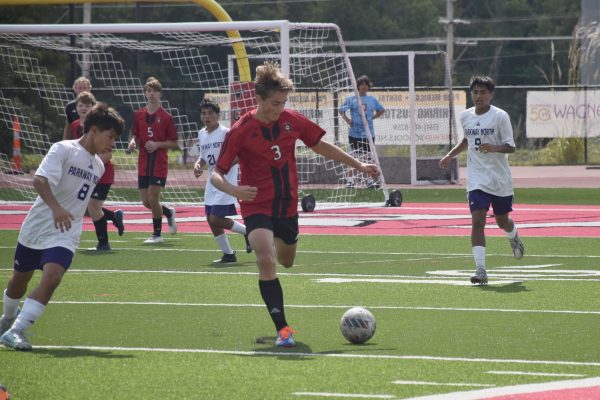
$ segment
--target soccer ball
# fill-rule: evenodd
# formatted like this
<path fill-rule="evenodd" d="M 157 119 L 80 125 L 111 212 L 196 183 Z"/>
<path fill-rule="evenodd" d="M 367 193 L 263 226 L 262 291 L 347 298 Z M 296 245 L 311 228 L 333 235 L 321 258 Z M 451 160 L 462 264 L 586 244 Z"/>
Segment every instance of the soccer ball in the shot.
<path fill-rule="evenodd" d="M 376 322 L 374 317 L 371 312 L 364 308 L 360 307 L 353 307 L 346 311 L 343 315 L 340 322 L 340 329 L 343 336 L 350 342 L 354 344 L 359 344 L 367 342 L 375 333 L 376 327 Z"/>

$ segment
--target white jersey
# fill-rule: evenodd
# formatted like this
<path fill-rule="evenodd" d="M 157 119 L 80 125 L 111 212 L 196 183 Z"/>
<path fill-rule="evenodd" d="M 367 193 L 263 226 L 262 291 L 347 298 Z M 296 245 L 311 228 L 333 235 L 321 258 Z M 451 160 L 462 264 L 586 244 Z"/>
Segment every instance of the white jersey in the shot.
<path fill-rule="evenodd" d="M 468 142 L 467 161 L 467 191 L 480 190 L 501 197 L 513 195 L 512 178 L 508 161 L 508 153 L 479 153 L 479 144 L 487 144 L 500 145 L 507 144 L 515 148 L 512 128 L 508 114 L 503 110 L 491 105 L 489 110 L 485 114 L 477 115 L 474 107 L 467 109 L 461 113 L 460 118 L 463 129 L 464 135 Z"/>
<path fill-rule="evenodd" d="M 54 222 L 51 210 L 45 202 L 38 196 L 23 222 L 18 238 L 18 242 L 27 247 L 40 250 L 55 247 L 64 247 L 74 252 L 79 244 L 83 223 L 83 217 L 92 193 L 98 181 L 104 172 L 104 165 L 99 156 L 91 154 L 80 144 L 79 140 L 66 140 L 53 144 L 34 175 L 46 177 L 53 194 L 59 204 L 73 216 L 72 225 L 70 230 L 62 232 L 54 226 Z"/>
<path fill-rule="evenodd" d="M 206 132 L 206 128 L 200 130 L 198 134 L 200 159 L 204 160 L 208 166 L 209 177 L 217 163 L 221 147 L 229 128 L 220 124 L 217 128 L 210 133 Z M 219 190 L 211 183 L 209 178 L 207 182 L 205 190 L 205 205 L 224 205 L 237 204 L 237 199 L 230 195 Z M 239 165 L 235 164 L 225 176 L 225 180 L 234 185 L 238 185 L 238 177 Z"/>

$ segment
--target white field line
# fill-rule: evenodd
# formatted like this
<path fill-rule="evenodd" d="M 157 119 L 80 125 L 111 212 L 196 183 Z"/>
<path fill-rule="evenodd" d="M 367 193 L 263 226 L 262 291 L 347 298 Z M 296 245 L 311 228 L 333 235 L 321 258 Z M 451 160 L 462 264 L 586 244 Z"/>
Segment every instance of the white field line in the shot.
<path fill-rule="evenodd" d="M 393 355 L 371 354 L 333 353 L 311 353 L 287 351 L 254 351 L 232 350 L 202 349 L 153 348 L 149 347 L 129 347 L 66 345 L 37 345 L 33 348 L 48 349 L 65 349 L 99 351 L 147 352 L 168 353 L 177 353 L 188 354 L 192 353 L 243 356 L 299 357 L 359 359 L 413 360 L 477 363 L 525 364 L 530 365 L 552 365 L 573 366 L 600 367 L 600 362 L 588 362 L 557 360 L 539 360 L 505 359 L 469 358 L 461 357 L 445 357 L 414 355 Z"/>
<path fill-rule="evenodd" d="M 345 393 L 323 392 L 293 392 L 290 394 L 297 396 L 323 397 L 348 398 L 378 399 L 393 399 L 396 397 L 392 395 L 382 394 L 355 394 Z"/>
<path fill-rule="evenodd" d="M 510 386 L 487 389 L 477 390 L 425 396 L 415 397 L 406 400 L 476 400 L 521 394 L 534 393 L 542 395 L 546 392 L 557 390 L 589 388 L 594 388 L 600 385 L 600 377 L 575 380 L 568 380 Z M 541 396 L 535 398 L 542 398 Z"/>
<path fill-rule="evenodd" d="M 433 386 L 445 386 L 472 387 L 494 387 L 497 385 L 489 384 L 463 383 L 448 383 L 440 382 L 418 381 L 396 380 L 391 382 L 394 384 L 405 385 Z"/>
<path fill-rule="evenodd" d="M 428 307 L 419 306 L 367 306 L 368 309 L 375 310 L 399 310 L 422 311 L 439 311 L 462 312 L 493 312 L 516 313 L 564 314 L 583 315 L 600 315 L 600 311 L 559 310 L 543 310 L 509 309 L 477 308 Z M 176 302 L 138 301 L 91 301 L 51 300 L 51 304 L 98 305 L 114 305 L 165 306 L 188 307 L 225 307 L 248 308 L 264 308 L 264 304 L 247 304 L 225 303 L 192 303 Z M 348 309 L 357 305 L 303 305 L 285 304 L 286 308 L 309 309 Z"/>
<path fill-rule="evenodd" d="M 326 251 L 316 250 L 298 250 L 297 254 L 329 254 L 352 255 L 394 256 L 416 256 L 421 257 L 423 256 L 443 258 L 448 257 L 472 257 L 472 253 L 445 253 L 423 252 L 399 252 L 381 251 L 377 252 L 373 251 L 338 251 L 330 250 Z M 147 246 L 145 247 L 137 247 L 133 248 L 125 247 L 121 247 L 113 248 L 113 251 L 129 251 L 148 252 L 152 251 L 163 252 L 201 252 L 218 253 L 218 249 L 180 249 L 164 248 Z M 585 255 L 581 254 L 577 255 L 553 254 L 528 254 L 525 256 L 528 258 L 538 257 L 549 258 L 592 258 L 590 259 L 600 258 L 600 255 Z M 513 259 L 514 255 L 507 253 L 487 253 L 487 256 L 508 257 Z M 0 249 L 14 249 L 15 245 L 10 246 L 0 246 Z M 170 237 L 169 240 L 178 238 L 175 237 Z M 142 241 L 146 236 L 140 238 Z"/>
<path fill-rule="evenodd" d="M 558 373 L 533 372 L 518 371 L 487 371 L 486 374 L 501 375 L 506 375 L 529 376 L 538 376 L 559 377 L 584 377 L 587 375 L 580 374 Z"/>

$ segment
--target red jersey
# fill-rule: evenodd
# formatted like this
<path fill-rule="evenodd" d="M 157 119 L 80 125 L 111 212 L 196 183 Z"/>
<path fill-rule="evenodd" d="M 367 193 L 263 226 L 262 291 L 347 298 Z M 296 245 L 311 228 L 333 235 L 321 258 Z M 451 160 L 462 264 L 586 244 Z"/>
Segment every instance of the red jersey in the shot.
<path fill-rule="evenodd" d="M 256 214 L 263 214 L 275 217 L 291 217 L 297 214 L 298 196 L 298 180 L 295 154 L 296 140 L 299 139 L 309 147 L 315 146 L 326 132 L 322 128 L 301 114 L 291 110 L 284 110 L 275 124 L 265 125 L 255 118 L 256 110 L 251 110 L 235 123 L 224 140 L 216 167 L 221 173 L 227 174 L 237 156 L 241 173 L 240 185 L 257 186 L 257 197 L 252 201 L 240 201 L 241 215 L 245 217 Z"/>
<path fill-rule="evenodd" d="M 166 178 L 168 170 L 168 150 L 163 148 L 158 149 L 152 153 L 148 153 L 145 147 L 147 141 L 163 142 L 166 141 L 175 141 L 178 139 L 175 125 L 172 116 L 165 110 L 161 107 L 153 114 L 148 113 L 147 107 L 135 111 L 132 130 L 132 134 L 138 139 L 139 150 L 138 165 L 138 176 L 150 176 Z"/>
<path fill-rule="evenodd" d="M 104 173 L 98 182 L 98 184 L 114 184 L 115 173 L 114 166 L 109 159 L 109 162 L 104 163 L 105 169 Z M 83 127 L 80 122 L 80 119 L 77 119 L 70 124 L 73 139 L 79 139 L 83 134 Z"/>

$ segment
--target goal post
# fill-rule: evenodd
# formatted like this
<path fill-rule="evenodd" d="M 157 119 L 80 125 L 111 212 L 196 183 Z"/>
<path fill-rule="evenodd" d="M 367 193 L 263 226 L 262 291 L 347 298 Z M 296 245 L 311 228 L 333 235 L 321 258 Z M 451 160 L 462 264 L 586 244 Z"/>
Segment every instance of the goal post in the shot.
<path fill-rule="evenodd" d="M 63 82 L 44 63 L 51 59 L 65 60 L 65 66 L 72 56 L 80 66 L 87 62 L 94 93 L 98 99 L 115 107 L 126 119 L 129 129 L 133 111 L 144 106 L 143 83 L 149 75 L 155 75 L 163 84 L 163 107 L 173 115 L 180 139 L 180 151 L 170 151 L 169 177 L 162 199 L 172 203 L 197 203 L 202 201 L 204 183 L 194 178 L 192 168 L 197 156 L 197 134 L 200 127 L 198 104 L 202 98 L 209 97 L 222 106 L 221 121 L 226 127 L 251 105 L 254 97 L 252 85 L 245 76 L 244 69 L 252 71 L 265 60 L 274 59 L 280 63 L 282 70 L 294 82 L 296 89 L 290 96 L 289 107 L 299 111 L 323 127 L 327 133 L 326 139 L 348 150 L 347 127 L 339 119 L 339 107 L 345 96 L 359 97 L 351 59 L 337 25 L 322 23 L 292 23 L 286 20 L 189 23 L 107 24 L 29 25 L 0 25 L 0 57 L 8 72 L 38 97 L 55 120 L 61 121 L 65 104 L 72 99 L 69 82 Z M 377 143 L 372 142 L 364 160 L 375 161 L 383 169 L 383 177 L 374 185 L 369 185 L 369 176 L 357 174 L 357 186 L 347 187 L 347 178 L 352 173 L 346 165 L 324 159 L 298 143 L 297 154 L 301 197 L 315 200 L 321 206 L 343 206 L 359 204 L 389 204 L 393 193 L 388 184 L 389 172 L 405 168 L 395 164 L 390 167 L 384 166 L 379 153 L 388 143 L 379 141 L 389 127 L 375 126 Z M 57 133 L 46 129 L 20 109 L 13 96 L 0 88 L 0 103 L 10 107 L 0 107 L 0 121 L 13 121 L 16 114 L 21 122 L 22 153 L 32 174 L 36 160 L 46 153 Z M 136 155 L 125 153 L 127 138 L 122 138 L 113 154 L 116 170 L 116 179 L 108 200 L 121 202 L 131 200 L 131 191 L 137 195 Z M 0 189 L 13 188 L 26 200 L 32 200 L 36 193 L 19 179 L 17 187 L 11 183 L 0 185 Z M 0 182 L 15 182 L 14 176 L 8 179 L 10 154 L 0 154 Z M 401 108 L 409 107 L 414 116 L 409 124 L 418 136 L 418 100 L 415 104 L 397 104 Z M 10 191 L 0 190 L 0 200 L 12 200 Z M 226 36 L 228 31 L 239 31 L 239 39 Z M 234 45 L 244 47 L 244 53 L 232 50 Z M 394 116 L 390 114 L 385 122 L 391 122 Z M 369 129 L 363 114 L 363 124 Z"/>

